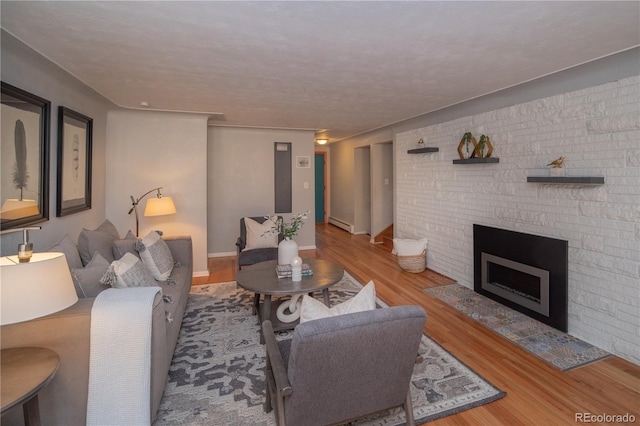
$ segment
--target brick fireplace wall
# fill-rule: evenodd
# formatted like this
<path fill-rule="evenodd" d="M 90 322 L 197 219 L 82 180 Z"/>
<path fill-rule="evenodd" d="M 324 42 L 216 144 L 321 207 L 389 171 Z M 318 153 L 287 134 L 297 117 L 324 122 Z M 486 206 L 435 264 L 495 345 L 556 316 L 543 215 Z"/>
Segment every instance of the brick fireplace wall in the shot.
<path fill-rule="evenodd" d="M 399 238 L 429 238 L 427 266 L 473 289 L 473 223 L 567 240 L 569 247 L 569 333 L 635 363 L 640 363 L 640 77 L 631 77 L 610 83 L 399 133 L 395 137 L 396 194 L 395 231 Z M 451 164 L 458 157 L 457 147 L 462 135 L 468 130 L 478 139 L 482 133 L 490 137 L 500 163 L 464 165 Z M 605 185 L 559 185 L 527 183 L 527 176 L 549 176 L 548 163 L 561 156 L 566 156 L 564 164 L 567 176 L 605 176 Z M 416 148 L 419 138 L 424 138 L 425 146 L 440 148 L 438 153 L 408 154 L 406 150 Z"/>

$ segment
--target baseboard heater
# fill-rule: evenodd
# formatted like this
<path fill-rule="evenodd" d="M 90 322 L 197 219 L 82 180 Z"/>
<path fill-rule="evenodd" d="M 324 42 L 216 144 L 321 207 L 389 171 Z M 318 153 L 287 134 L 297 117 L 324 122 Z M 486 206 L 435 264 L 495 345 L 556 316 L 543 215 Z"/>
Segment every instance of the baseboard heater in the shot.
<path fill-rule="evenodd" d="M 354 233 L 354 226 L 350 224 L 339 219 L 333 218 L 334 217 L 329 217 L 328 222 L 329 223 L 342 229 L 352 234 Z"/>

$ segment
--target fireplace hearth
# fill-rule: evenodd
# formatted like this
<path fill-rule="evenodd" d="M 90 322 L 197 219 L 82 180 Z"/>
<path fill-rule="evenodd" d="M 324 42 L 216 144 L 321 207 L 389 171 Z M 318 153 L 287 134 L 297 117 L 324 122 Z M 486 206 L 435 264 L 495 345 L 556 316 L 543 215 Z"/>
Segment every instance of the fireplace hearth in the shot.
<path fill-rule="evenodd" d="M 562 331 L 567 332 L 568 312 L 568 245 L 567 241 L 474 224 L 474 291 L 492 299 Z"/>

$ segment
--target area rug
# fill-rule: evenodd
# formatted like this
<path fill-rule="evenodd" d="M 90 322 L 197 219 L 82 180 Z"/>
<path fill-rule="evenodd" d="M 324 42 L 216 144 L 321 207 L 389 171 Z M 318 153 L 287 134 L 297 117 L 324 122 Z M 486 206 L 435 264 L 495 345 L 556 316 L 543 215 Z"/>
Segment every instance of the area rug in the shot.
<path fill-rule="evenodd" d="M 609 353 L 577 338 L 560 331 L 477 293 L 459 284 L 453 284 L 437 287 L 425 288 L 424 291 L 448 304 L 493 331 L 508 339 L 559 369 L 566 371 L 609 357 Z"/>
<path fill-rule="evenodd" d="M 193 286 L 169 374 L 168 380 L 155 425 L 249 425 L 254 426 L 275 425 L 275 413 L 265 413 L 263 407 L 265 399 L 265 350 L 259 342 L 258 321 L 251 311 L 253 294 L 238 288 L 234 282 Z M 419 349 L 425 361 L 415 367 L 411 389 L 415 417 L 418 424 L 444 417 L 497 400 L 506 394 L 482 378 L 424 334 Z M 332 304 L 348 299 L 361 290 L 362 286 L 346 272 L 344 278 L 329 291 Z M 405 423 L 404 413 L 400 408 L 387 413 L 351 424 L 373 426 L 401 425 Z M 291 338 L 293 332 L 280 332 L 278 339 Z M 387 305 L 378 299 L 378 306 Z"/>

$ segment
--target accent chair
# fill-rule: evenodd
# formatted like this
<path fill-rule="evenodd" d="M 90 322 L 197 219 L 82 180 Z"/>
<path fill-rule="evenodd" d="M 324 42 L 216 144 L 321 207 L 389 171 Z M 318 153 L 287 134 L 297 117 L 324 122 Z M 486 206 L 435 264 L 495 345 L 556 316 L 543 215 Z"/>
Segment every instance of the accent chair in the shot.
<path fill-rule="evenodd" d="M 239 271 L 241 267 L 261 262 L 278 259 L 278 248 L 274 247 L 258 248 L 245 250 L 247 242 L 247 231 L 245 223 L 245 219 L 244 217 L 240 219 L 240 235 L 236 241 L 237 253 L 237 270 Z M 264 217 L 249 217 L 262 225 L 267 219 Z M 278 243 L 283 240 L 282 234 L 278 234 Z"/>
<path fill-rule="evenodd" d="M 326 425 L 347 422 L 364 416 L 397 407 L 404 407 L 407 425 L 414 425 L 410 388 L 410 381 L 415 363 L 423 361 L 418 352 L 427 315 L 423 309 L 417 306 L 400 306 L 372 310 L 307 321 L 295 327 L 292 339 L 276 342 L 271 322 L 267 320 L 262 324 L 267 354 L 266 370 L 267 382 L 266 412 L 270 412 L 274 406 L 278 425 L 303 426 Z"/>

